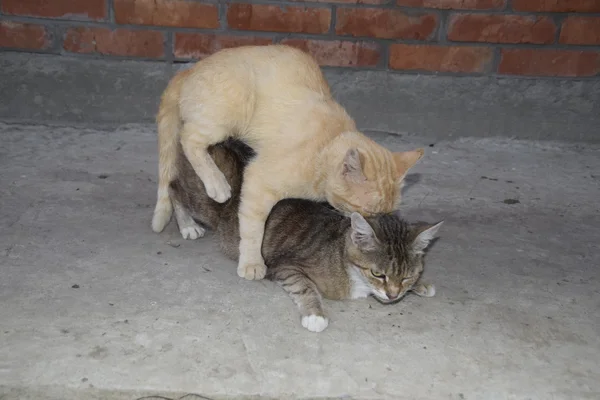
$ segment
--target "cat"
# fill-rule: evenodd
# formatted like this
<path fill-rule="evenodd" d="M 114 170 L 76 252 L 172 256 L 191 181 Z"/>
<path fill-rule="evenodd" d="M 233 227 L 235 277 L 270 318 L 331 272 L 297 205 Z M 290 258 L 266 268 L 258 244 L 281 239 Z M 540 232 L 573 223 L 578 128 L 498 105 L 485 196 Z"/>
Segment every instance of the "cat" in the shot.
<path fill-rule="evenodd" d="M 325 201 L 346 214 L 357 212 L 366 216 L 381 212 L 390 212 L 399 206 L 401 184 L 406 173 L 425 154 L 423 149 L 392 153 L 358 131 L 354 121 L 334 99 L 319 66 L 312 56 L 298 49 L 284 45 L 246 46 L 221 50 L 174 76 L 163 93 L 157 117 L 159 150 L 159 178 L 156 203 L 151 227 L 157 233 L 163 231 L 174 210 L 169 197 L 169 183 L 178 176 L 176 161 L 177 147 L 181 144 L 185 155 L 204 184 L 209 197 L 221 204 L 231 197 L 231 187 L 207 151 L 208 147 L 229 138 L 241 139 L 256 151 L 257 155 L 245 170 L 239 210 L 240 233 L 238 275 L 247 279 L 262 279 L 267 271 L 261 253 L 265 222 L 273 206 L 281 199 L 291 197 Z M 180 225 L 181 235 L 187 239 L 195 239 L 203 234 L 203 229 L 190 219 L 187 225 Z"/>
<path fill-rule="evenodd" d="M 355 211 L 348 217 L 323 202 L 289 198 L 280 201 L 274 206 L 266 222 L 262 253 L 267 266 L 266 278 L 276 282 L 290 295 L 300 309 L 302 326 L 313 332 L 320 332 L 328 326 L 328 319 L 324 313 L 321 297 L 336 300 L 363 298 L 372 295 L 381 303 L 396 303 L 409 291 L 428 298 L 435 294 L 435 286 L 418 282 L 423 269 L 424 251 L 437 232 L 443 221 L 433 225 L 409 225 L 395 213 L 381 213 L 365 218 Z M 224 174 L 232 190 L 232 197 L 224 203 L 216 202 L 208 195 L 204 185 L 181 150 L 177 163 L 178 175 L 170 184 L 169 189 L 177 221 L 187 227 L 193 219 L 216 231 L 217 239 L 224 254 L 235 261 L 239 255 L 239 239 L 238 210 L 241 199 L 244 166 L 252 159 L 252 149 L 237 141 L 229 141 L 208 147 L 209 155 Z"/>

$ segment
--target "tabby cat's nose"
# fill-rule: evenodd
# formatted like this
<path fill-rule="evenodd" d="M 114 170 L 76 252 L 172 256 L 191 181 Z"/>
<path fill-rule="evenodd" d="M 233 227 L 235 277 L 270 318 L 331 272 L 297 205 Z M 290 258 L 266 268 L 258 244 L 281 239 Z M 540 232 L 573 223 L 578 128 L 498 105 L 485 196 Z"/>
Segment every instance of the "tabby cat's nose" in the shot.
<path fill-rule="evenodd" d="M 395 300 L 399 295 L 399 293 L 395 293 L 386 291 L 386 294 L 389 300 Z"/>

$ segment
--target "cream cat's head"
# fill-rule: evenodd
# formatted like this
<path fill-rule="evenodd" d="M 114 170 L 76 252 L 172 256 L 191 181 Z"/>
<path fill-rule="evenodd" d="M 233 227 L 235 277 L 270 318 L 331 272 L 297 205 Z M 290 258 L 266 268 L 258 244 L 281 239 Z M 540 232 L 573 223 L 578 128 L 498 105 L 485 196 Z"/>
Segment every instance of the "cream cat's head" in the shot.
<path fill-rule="evenodd" d="M 443 221 L 434 225 L 414 226 L 409 225 L 394 214 L 384 214 L 367 220 L 357 213 L 352 213 L 351 218 L 351 227 L 348 238 L 347 251 L 349 267 L 354 269 L 353 284 L 355 289 L 363 291 L 363 295 L 372 295 L 382 303 L 392 303 L 400 300 L 406 293 L 412 289 L 419 279 L 423 271 L 423 263 L 424 251 L 436 234 Z"/>
<path fill-rule="evenodd" d="M 423 149 L 393 153 L 378 145 L 367 144 L 359 149 L 355 148 L 348 149 L 334 176 L 330 176 L 330 181 L 327 188 L 327 200 L 332 206 L 348 215 L 354 211 L 366 216 L 390 212 L 399 206 L 401 198 L 400 194 L 404 178 L 408 170 L 415 165 L 417 161 L 421 159 L 424 153 Z"/>

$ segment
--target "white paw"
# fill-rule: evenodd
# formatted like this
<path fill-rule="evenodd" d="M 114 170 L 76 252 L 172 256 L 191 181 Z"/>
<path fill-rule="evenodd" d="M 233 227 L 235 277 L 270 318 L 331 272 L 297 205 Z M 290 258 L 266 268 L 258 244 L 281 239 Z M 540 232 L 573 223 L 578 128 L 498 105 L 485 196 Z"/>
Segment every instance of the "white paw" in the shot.
<path fill-rule="evenodd" d="M 315 315 L 311 315 L 302 317 L 302 326 L 312 332 L 320 332 L 324 330 L 328 325 L 328 319 L 324 317 Z"/>
<path fill-rule="evenodd" d="M 417 295 L 424 297 L 431 297 L 435 296 L 436 290 L 434 285 L 432 284 L 422 284 L 417 287 L 414 290 Z"/>
<path fill-rule="evenodd" d="M 435 296 L 436 292 L 435 286 L 432 284 L 428 284 L 430 285 L 426 285 L 427 290 L 426 297 L 431 297 Z"/>
<path fill-rule="evenodd" d="M 194 240 L 200 237 L 203 237 L 205 233 L 205 229 L 196 224 L 192 225 L 191 225 L 180 228 L 180 232 L 183 238 L 186 239 Z"/>
<path fill-rule="evenodd" d="M 228 200 L 231 196 L 231 188 L 224 175 L 220 172 L 206 182 L 204 182 L 205 187 L 207 195 L 216 202 L 223 203 Z"/>
<path fill-rule="evenodd" d="M 242 264 L 239 264 L 237 270 L 238 276 L 239 276 L 248 280 L 260 280 L 264 278 L 266 274 L 267 269 L 265 265 L 261 263 L 262 264 L 254 263 L 252 264 L 246 263 Z"/>

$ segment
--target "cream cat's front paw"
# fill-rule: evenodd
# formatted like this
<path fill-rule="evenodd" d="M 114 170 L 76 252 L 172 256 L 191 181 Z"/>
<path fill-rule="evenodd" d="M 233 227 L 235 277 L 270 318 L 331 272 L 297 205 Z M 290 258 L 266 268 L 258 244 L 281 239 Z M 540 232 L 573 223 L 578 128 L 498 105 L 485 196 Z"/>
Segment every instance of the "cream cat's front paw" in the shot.
<path fill-rule="evenodd" d="M 203 182 L 206 190 L 207 195 L 212 199 L 219 203 L 223 203 L 228 200 L 231 196 L 231 188 L 225 177 L 221 171 L 217 171 L 211 178 Z"/>
<path fill-rule="evenodd" d="M 264 278 L 266 274 L 267 269 L 264 264 L 254 263 L 245 263 L 243 264 L 239 264 L 237 270 L 238 276 L 250 280 L 260 280 Z"/>
<path fill-rule="evenodd" d="M 302 326 L 312 332 L 320 332 L 324 330 L 328 325 L 328 319 L 325 317 L 312 314 L 310 315 L 302 317 Z"/>
<path fill-rule="evenodd" d="M 199 224 L 194 223 L 193 225 L 183 226 L 185 227 L 180 227 L 180 232 L 183 238 L 186 239 L 194 240 L 198 238 L 203 237 L 205 233 L 205 229 L 198 225 Z"/>
<path fill-rule="evenodd" d="M 436 290 L 434 285 L 432 284 L 421 284 L 414 287 L 413 290 L 417 295 L 424 297 L 431 297 L 435 296 Z"/>

